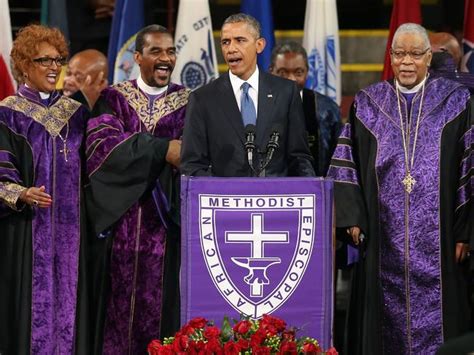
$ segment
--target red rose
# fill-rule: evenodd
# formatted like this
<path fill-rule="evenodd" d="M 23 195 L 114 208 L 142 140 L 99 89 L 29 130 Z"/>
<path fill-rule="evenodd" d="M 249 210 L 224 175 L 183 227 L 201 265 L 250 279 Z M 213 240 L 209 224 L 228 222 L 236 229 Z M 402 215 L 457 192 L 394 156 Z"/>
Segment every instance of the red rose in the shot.
<path fill-rule="evenodd" d="M 297 346 L 295 342 L 293 341 L 284 341 L 286 342 L 282 342 L 280 346 L 280 354 L 289 355 L 297 354 Z"/>
<path fill-rule="evenodd" d="M 264 314 L 262 319 L 260 321 L 260 325 L 265 329 L 270 329 L 272 333 L 276 331 L 277 332 L 282 332 L 286 327 L 286 323 L 282 320 L 276 317 L 268 315 L 269 314 Z"/>
<path fill-rule="evenodd" d="M 261 329 L 258 329 L 255 333 L 251 335 L 250 342 L 250 344 L 252 348 L 260 346 L 263 342 L 266 337 L 266 334 L 265 330 Z"/>
<path fill-rule="evenodd" d="M 209 340 L 210 339 L 217 338 L 220 334 L 220 330 L 218 327 L 214 326 L 207 326 L 204 332 L 204 337 Z"/>
<path fill-rule="evenodd" d="M 188 322 L 188 325 L 194 328 L 204 328 L 204 327 L 208 322 L 205 318 L 199 317 L 193 319 Z"/>
<path fill-rule="evenodd" d="M 195 342 L 196 341 L 190 341 L 188 349 L 186 350 L 186 354 L 191 355 L 201 355 L 205 354 L 204 350 L 205 344 L 203 341 L 199 341 Z"/>
<path fill-rule="evenodd" d="M 173 341 L 172 346 L 173 344 L 173 349 L 175 352 L 179 352 L 186 351 L 188 344 L 189 337 L 186 335 L 178 335 L 180 336 L 175 336 L 175 338 Z"/>
<path fill-rule="evenodd" d="M 271 355 L 271 348 L 269 347 L 263 346 L 259 346 L 261 347 L 256 347 L 252 348 L 252 354 L 255 355 Z"/>
<path fill-rule="evenodd" d="M 330 349 L 326 351 L 326 355 L 338 355 L 338 354 L 337 350 L 333 347 L 330 348 Z"/>
<path fill-rule="evenodd" d="M 163 345 L 159 350 L 157 354 L 162 355 L 173 355 L 177 354 L 173 351 L 173 348 L 171 344 L 166 344 L 168 345 Z"/>
<path fill-rule="evenodd" d="M 196 329 L 188 324 L 184 325 L 179 332 L 180 334 L 187 335 L 191 335 L 195 330 Z"/>
<path fill-rule="evenodd" d="M 295 331 L 293 330 L 286 330 L 282 332 L 282 337 L 284 341 L 294 341 L 295 339 Z"/>
<path fill-rule="evenodd" d="M 250 329 L 252 325 L 252 323 L 251 322 L 247 320 L 245 320 L 238 322 L 233 328 L 233 330 L 235 333 L 242 334 L 242 335 L 247 333 Z"/>
<path fill-rule="evenodd" d="M 224 345 L 224 355 L 237 355 L 239 354 L 241 349 L 237 342 L 229 341 Z"/>
<path fill-rule="evenodd" d="M 205 345 L 205 349 L 204 349 L 206 353 L 210 353 L 217 354 L 219 355 L 223 353 L 222 347 L 218 339 L 216 338 L 211 338 Z"/>
<path fill-rule="evenodd" d="M 304 344 L 302 349 L 304 353 L 309 355 L 310 354 L 314 355 L 322 352 L 321 348 L 313 343 L 308 342 Z"/>
<path fill-rule="evenodd" d="M 148 345 L 147 350 L 149 355 L 158 355 L 159 353 L 159 351 L 162 346 L 160 340 L 154 340 Z"/>
<path fill-rule="evenodd" d="M 249 340 L 241 338 L 240 338 L 237 343 L 241 350 L 244 351 L 250 348 L 250 344 Z"/>

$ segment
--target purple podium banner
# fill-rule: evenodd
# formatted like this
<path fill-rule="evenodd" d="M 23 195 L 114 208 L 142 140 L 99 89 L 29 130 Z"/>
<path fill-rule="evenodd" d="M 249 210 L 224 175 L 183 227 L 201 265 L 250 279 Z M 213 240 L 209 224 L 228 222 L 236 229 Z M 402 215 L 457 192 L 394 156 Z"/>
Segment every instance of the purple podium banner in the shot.
<path fill-rule="evenodd" d="M 219 325 L 225 315 L 238 320 L 241 313 L 257 320 L 267 313 L 286 320 L 287 325 L 299 328 L 298 336 L 309 336 L 317 338 L 323 348 L 332 347 L 333 295 L 333 181 L 320 178 L 236 178 L 182 177 L 182 240 L 181 291 L 181 319 L 182 325 L 194 317 L 205 317 Z"/>

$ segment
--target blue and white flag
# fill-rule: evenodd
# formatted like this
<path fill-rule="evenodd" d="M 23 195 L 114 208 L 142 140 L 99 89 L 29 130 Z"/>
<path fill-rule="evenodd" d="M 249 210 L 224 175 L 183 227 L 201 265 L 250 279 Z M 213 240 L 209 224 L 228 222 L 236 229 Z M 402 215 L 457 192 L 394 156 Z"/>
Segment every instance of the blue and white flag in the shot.
<path fill-rule="evenodd" d="M 215 46 L 214 42 L 211 19 L 208 0 L 181 0 L 179 3 L 175 36 L 175 43 L 177 54 L 177 59 L 175 68 L 172 74 L 172 82 L 180 84 L 192 90 L 196 89 L 218 77 L 218 71 Z"/>
<path fill-rule="evenodd" d="M 257 59 L 258 65 L 263 71 L 267 71 L 269 69 L 271 61 L 271 53 L 275 43 L 273 19 L 272 6 L 271 0 L 241 0 L 241 12 L 251 15 L 260 22 L 261 28 L 261 37 L 265 38 L 266 44 L 263 52 L 259 54 Z"/>
<path fill-rule="evenodd" d="M 117 0 L 115 6 L 109 42 L 108 54 L 109 74 L 109 82 L 116 83 L 126 80 L 138 78 L 139 73 L 139 66 L 134 62 L 135 40 L 136 35 L 144 26 L 144 9 L 143 0 Z"/>
<path fill-rule="evenodd" d="M 323 94 L 333 99 L 339 106 L 341 101 L 341 83 L 340 54 L 336 0 L 307 0 L 305 18 L 303 45 L 308 52 L 309 68 L 309 73 L 306 86 Z"/>

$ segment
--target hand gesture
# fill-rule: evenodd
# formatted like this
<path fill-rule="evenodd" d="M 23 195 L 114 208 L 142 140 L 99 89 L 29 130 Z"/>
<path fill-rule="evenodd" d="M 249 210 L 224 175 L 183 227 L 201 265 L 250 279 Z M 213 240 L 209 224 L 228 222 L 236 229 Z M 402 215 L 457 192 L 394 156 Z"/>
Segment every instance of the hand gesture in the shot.
<path fill-rule="evenodd" d="M 94 105 L 99 97 L 102 90 L 107 86 L 107 82 L 104 78 L 104 73 L 102 70 L 93 81 L 91 75 L 87 75 L 87 76 L 80 88 L 80 92 L 81 91 L 85 97 L 88 103 L 90 109 L 92 109 Z"/>
<path fill-rule="evenodd" d="M 171 140 L 170 142 L 169 140 L 169 145 L 168 150 L 166 156 L 166 161 L 176 167 L 179 167 L 180 162 L 181 142 L 180 140 Z"/>
<path fill-rule="evenodd" d="M 357 245 L 362 241 L 360 237 L 361 236 L 361 232 L 360 227 L 356 226 L 351 226 L 353 227 L 349 227 L 346 231 L 352 239 L 354 244 Z"/>
<path fill-rule="evenodd" d="M 469 244 L 465 243 L 456 243 L 455 257 L 455 261 L 458 263 L 462 263 L 469 255 L 470 253 L 469 249 L 470 250 Z"/>
<path fill-rule="evenodd" d="M 29 205 L 34 207 L 49 208 L 52 203 L 52 199 L 50 195 L 45 192 L 45 185 L 40 187 L 31 187 L 23 190 L 19 198 L 19 200 Z"/>

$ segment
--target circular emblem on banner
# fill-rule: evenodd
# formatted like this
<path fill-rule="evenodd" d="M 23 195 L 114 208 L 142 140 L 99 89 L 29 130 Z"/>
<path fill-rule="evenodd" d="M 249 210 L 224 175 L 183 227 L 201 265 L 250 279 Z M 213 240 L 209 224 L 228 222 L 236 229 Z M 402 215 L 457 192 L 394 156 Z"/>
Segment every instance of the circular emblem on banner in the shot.
<path fill-rule="evenodd" d="M 185 64 L 181 73 L 181 80 L 182 84 L 192 90 L 193 90 L 205 84 L 207 80 L 207 77 L 205 69 L 202 65 L 196 62 L 191 61 Z"/>
<path fill-rule="evenodd" d="M 308 75 L 307 82 L 307 86 L 312 89 L 322 92 L 324 90 L 325 78 L 325 73 L 323 63 L 321 56 L 316 48 L 314 48 L 308 57 L 309 70 Z"/>
<path fill-rule="evenodd" d="M 134 58 L 135 44 L 136 34 L 127 40 L 121 48 L 117 55 L 115 63 L 113 83 L 117 83 L 123 81 L 137 78 L 139 74 L 139 67 Z"/>

